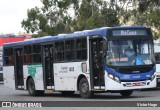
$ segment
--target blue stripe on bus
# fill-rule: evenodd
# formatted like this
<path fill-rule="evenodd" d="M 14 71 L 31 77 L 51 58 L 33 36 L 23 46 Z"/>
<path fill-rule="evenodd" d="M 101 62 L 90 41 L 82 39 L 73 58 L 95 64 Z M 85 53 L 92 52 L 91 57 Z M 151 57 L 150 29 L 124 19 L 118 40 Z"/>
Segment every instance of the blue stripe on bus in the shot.
<path fill-rule="evenodd" d="M 107 67 L 106 65 L 105 68 L 105 69 L 108 73 L 113 75 L 117 77 L 121 80 L 125 81 L 125 80 L 129 81 L 140 80 L 147 80 L 151 78 L 151 76 L 155 73 L 155 69 L 154 67 L 151 71 L 143 73 L 132 74 L 134 73 L 125 74 L 117 72 L 112 69 Z"/>
<path fill-rule="evenodd" d="M 41 43 L 46 42 L 59 40 L 69 38 L 74 38 L 82 36 L 97 35 L 98 35 L 98 34 L 103 36 L 104 38 L 106 35 L 107 28 L 108 29 L 114 29 L 121 28 L 126 29 L 124 28 L 128 29 L 137 28 L 142 28 L 146 29 L 146 27 L 140 26 L 117 26 L 115 27 L 104 27 L 91 30 L 82 31 L 73 33 L 54 36 L 48 36 L 37 38 L 35 38 L 28 40 L 17 42 L 12 43 L 4 44 L 4 47 L 16 46 L 25 45 L 37 43 Z"/>
<path fill-rule="evenodd" d="M 12 46 L 27 45 L 27 44 L 40 43 L 52 41 L 61 40 L 68 38 L 76 38 L 81 36 L 82 37 L 83 36 L 96 35 L 100 34 L 98 35 L 103 35 L 103 37 L 105 32 L 106 34 L 106 29 L 98 29 L 100 30 L 94 29 L 96 30 L 88 31 L 84 31 L 77 33 L 79 32 L 75 33 L 67 34 L 66 35 L 48 36 L 37 38 L 35 38 L 23 41 L 17 42 L 12 43 L 4 44 L 4 47 Z"/>

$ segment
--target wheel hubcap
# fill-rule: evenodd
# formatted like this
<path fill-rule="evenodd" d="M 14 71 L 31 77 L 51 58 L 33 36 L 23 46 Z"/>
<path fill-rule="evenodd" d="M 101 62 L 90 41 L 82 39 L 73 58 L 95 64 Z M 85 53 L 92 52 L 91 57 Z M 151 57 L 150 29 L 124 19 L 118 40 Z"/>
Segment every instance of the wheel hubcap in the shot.
<path fill-rule="evenodd" d="M 83 93 L 87 93 L 88 91 L 88 84 L 87 83 L 83 83 L 81 87 L 82 94 Z"/>

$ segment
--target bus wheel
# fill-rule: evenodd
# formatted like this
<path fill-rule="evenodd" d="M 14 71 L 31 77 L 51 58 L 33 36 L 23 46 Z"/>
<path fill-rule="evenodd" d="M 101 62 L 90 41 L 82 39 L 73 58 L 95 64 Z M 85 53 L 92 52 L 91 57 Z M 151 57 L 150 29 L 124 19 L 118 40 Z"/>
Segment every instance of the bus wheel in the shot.
<path fill-rule="evenodd" d="M 120 94 L 123 96 L 130 96 L 133 92 L 133 90 L 123 90 L 125 91 L 120 91 Z"/>
<path fill-rule="evenodd" d="M 93 92 L 91 91 L 89 91 L 89 86 L 88 82 L 86 78 L 82 78 L 80 81 L 79 85 L 79 89 L 81 97 L 84 98 L 89 98 L 93 96 Z"/>
<path fill-rule="evenodd" d="M 29 95 L 33 96 L 44 95 L 44 91 L 39 91 L 41 90 L 37 91 L 39 90 L 35 90 L 35 84 L 33 79 L 31 77 L 28 81 L 28 89 Z"/>
<path fill-rule="evenodd" d="M 76 91 L 61 91 L 61 94 L 67 96 L 73 95 L 75 92 Z"/>

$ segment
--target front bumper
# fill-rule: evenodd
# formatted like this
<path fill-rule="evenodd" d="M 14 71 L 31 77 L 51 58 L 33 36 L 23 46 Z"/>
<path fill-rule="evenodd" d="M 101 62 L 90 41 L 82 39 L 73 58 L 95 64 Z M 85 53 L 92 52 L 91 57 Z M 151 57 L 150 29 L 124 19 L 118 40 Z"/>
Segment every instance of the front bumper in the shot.
<path fill-rule="evenodd" d="M 105 86 L 106 84 L 105 89 L 108 90 L 112 90 L 110 91 L 114 90 L 112 91 L 117 90 L 133 90 L 140 89 L 151 88 L 155 88 L 156 86 L 156 79 L 155 77 L 152 81 L 150 80 L 141 81 L 129 82 L 123 82 L 119 83 L 109 78 L 107 78 L 105 82 Z"/>

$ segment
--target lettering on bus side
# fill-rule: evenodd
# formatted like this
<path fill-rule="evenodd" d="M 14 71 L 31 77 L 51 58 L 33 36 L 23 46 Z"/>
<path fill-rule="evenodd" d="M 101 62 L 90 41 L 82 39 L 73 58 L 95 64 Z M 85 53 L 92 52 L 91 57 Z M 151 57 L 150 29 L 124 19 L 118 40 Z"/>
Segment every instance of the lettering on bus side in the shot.
<path fill-rule="evenodd" d="M 60 69 L 59 73 L 63 73 L 74 72 L 74 67 L 68 67 L 64 66 L 66 67 L 61 67 L 61 71 Z"/>
<path fill-rule="evenodd" d="M 68 73 L 68 67 L 64 66 L 66 67 L 61 67 L 61 71 L 60 69 L 59 73 Z"/>

